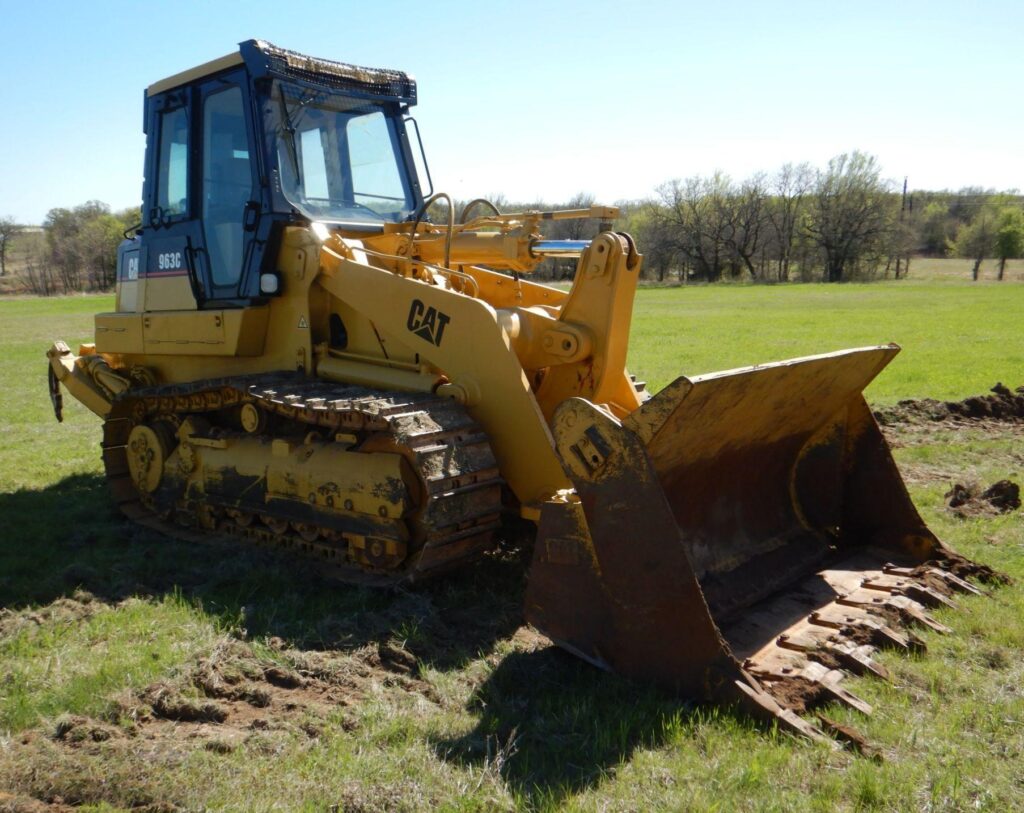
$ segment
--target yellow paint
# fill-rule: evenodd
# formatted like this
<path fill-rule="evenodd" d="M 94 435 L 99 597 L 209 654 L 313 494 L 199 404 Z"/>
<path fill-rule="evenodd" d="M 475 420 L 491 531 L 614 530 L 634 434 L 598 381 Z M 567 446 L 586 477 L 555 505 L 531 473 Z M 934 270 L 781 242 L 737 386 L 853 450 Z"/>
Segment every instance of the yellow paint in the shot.
<path fill-rule="evenodd" d="M 140 354 L 144 352 L 142 318 L 140 313 L 105 313 L 97 314 L 95 318 L 95 331 L 96 347 L 98 352 L 110 354 Z"/>
<path fill-rule="evenodd" d="M 243 60 L 239 51 L 235 51 L 227 55 L 192 68 L 151 84 L 147 90 L 147 95 L 151 96 L 183 85 L 223 70 L 243 64 Z"/>
<path fill-rule="evenodd" d="M 570 485 L 555 451 L 548 423 L 558 404 L 570 397 L 588 398 L 623 418 L 640 402 L 624 367 L 630 316 L 640 261 L 626 240 L 609 232 L 602 233 L 582 258 L 573 290 L 567 292 L 479 267 L 483 262 L 528 273 L 540 262 L 529 247 L 541 237 L 542 213 L 481 218 L 451 235 L 451 271 L 435 266 L 445 254 L 445 227 L 424 224 L 411 248 L 407 224 L 388 225 L 381 234 L 355 240 L 328 234 L 323 245 L 310 228 L 286 227 L 276 265 L 281 275 L 281 291 L 266 304 L 242 309 L 197 310 L 187 277 L 148 279 L 139 288 L 145 311 L 97 315 L 97 351 L 113 369 L 140 369 L 157 383 L 174 383 L 262 372 L 294 371 L 388 391 L 432 391 L 462 402 L 487 433 L 505 479 L 529 516 L 536 516 L 536 505 Z M 332 317 L 344 325 L 344 342 L 333 346 Z"/>

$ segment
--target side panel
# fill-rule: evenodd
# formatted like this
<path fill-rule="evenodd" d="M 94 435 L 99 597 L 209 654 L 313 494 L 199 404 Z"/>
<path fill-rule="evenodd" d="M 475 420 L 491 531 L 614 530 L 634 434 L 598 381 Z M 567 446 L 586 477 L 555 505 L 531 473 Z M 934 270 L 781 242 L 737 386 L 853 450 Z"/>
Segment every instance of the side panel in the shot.
<path fill-rule="evenodd" d="M 269 307 L 263 306 L 235 310 L 149 313 L 142 316 L 142 328 L 144 351 L 148 354 L 237 356 L 257 356 L 263 353 L 268 321 Z"/>
<path fill-rule="evenodd" d="M 140 354 L 144 352 L 142 329 L 142 315 L 138 313 L 101 313 L 95 315 L 95 342 L 97 352 L 112 354 Z"/>

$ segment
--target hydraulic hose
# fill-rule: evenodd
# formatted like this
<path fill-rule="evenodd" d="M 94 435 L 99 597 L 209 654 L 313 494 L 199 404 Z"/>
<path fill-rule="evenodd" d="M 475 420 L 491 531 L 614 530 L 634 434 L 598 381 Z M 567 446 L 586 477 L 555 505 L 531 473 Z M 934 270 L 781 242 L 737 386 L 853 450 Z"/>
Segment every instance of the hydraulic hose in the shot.
<path fill-rule="evenodd" d="M 448 204 L 448 228 L 445 243 L 444 267 L 450 271 L 451 241 L 455 223 L 453 201 L 447 193 L 439 192 L 426 199 L 417 212 L 414 220 L 412 229 L 410 233 L 408 250 L 411 260 L 412 249 L 415 239 L 415 233 L 423 218 L 430 206 L 439 199 L 444 198 Z"/>

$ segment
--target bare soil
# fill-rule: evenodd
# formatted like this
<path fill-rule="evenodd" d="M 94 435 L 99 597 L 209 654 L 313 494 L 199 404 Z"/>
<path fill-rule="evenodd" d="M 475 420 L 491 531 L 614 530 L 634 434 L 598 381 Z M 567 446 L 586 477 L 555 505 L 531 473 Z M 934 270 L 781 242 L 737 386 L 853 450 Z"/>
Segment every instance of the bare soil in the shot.
<path fill-rule="evenodd" d="M 960 401 L 939 401 L 931 399 L 904 400 L 891 407 L 885 407 L 875 410 L 875 418 L 884 426 L 902 423 L 927 421 L 988 420 L 1024 422 L 1024 385 L 1012 391 L 1000 382 L 992 387 L 990 394 L 970 397 Z"/>
<path fill-rule="evenodd" d="M 107 604 L 98 600 L 89 592 L 80 589 L 74 591 L 71 597 L 63 597 L 38 610 L 29 612 L 19 612 L 0 606 L 0 638 L 12 636 L 25 627 L 38 626 L 50 623 L 68 623 L 90 618 Z"/>
<path fill-rule="evenodd" d="M 225 635 L 208 655 L 198 657 L 170 679 L 121 695 L 102 718 L 65 714 L 46 727 L 23 731 L 16 743 L 25 764 L 52 764 L 55 752 L 134 763 L 153 760 L 172 762 L 199 748 L 215 754 L 228 754 L 243 746 L 272 756 L 297 734 L 313 742 L 329 728 L 355 732 L 360 727 L 353 709 L 370 695 L 383 691 L 413 694 L 441 707 L 446 702 L 430 683 L 420 677 L 420 659 L 401 644 L 375 642 L 350 650 L 320 650 L 287 647 L 281 639 L 270 638 L 268 648 Z M 74 599 L 61 599 L 36 612 L 6 612 L 0 621 L 11 632 L 26 624 L 38 624 L 42 618 L 84 618 L 107 604 L 83 593 Z M 123 792 L 108 797 L 100 786 L 89 790 L 83 798 L 13 796 L 0 794 L 0 813 L 68 810 L 83 803 L 125 801 Z M 164 800 L 151 798 L 141 785 L 132 811 L 172 811 L 180 809 Z M 523 649 L 538 643 L 532 640 L 522 642 Z"/>
<path fill-rule="evenodd" d="M 956 483 L 945 495 L 948 506 L 956 516 L 963 518 L 1009 513 L 1021 508 L 1020 485 L 1008 479 L 1002 479 L 986 488 L 976 483 Z"/>

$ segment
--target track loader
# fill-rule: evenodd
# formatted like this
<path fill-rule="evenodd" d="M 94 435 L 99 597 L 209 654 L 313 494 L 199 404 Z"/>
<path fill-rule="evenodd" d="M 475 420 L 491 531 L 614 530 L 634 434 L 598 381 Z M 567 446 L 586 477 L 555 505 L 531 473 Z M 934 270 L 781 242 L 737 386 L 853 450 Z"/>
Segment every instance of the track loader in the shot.
<path fill-rule="evenodd" d="M 839 683 L 845 671 L 885 673 L 872 656 L 878 647 L 920 648 L 911 626 L 942 627 L 927 610 L 951 604 L 954 591 L 978 592 L 964 577 L 986 573 L 941 544 L 917 513 L 861 392 L 899 351 L 895 344 L 869 347 L 679 379 L 652 397 L 626 370 L 627 342 L 642 257 L 630 236 L 613 231 L 616 208 L 505 214 L 483 199 L 434 222 L 427 211 L 446 195 L 433 193 L 413 118 L 417 84 L 406 74 L 312 58 L 252 39 L 229 55 L 149 86 L 145 99 L 146 146 L 143 223 L 119 248 L 115 311 L 95 315 L 95 342 L 73 350 L 58 340 L 48 352 L 50 393 L 59 420 L 64 389 L 103 419 L 102 457 L 114 500 L 126 516 L 171 535 L 279 545 L 346 580 L 380 585 L 415 582 L 467 564 L 493 548 L 505 521 L 524 518 L 536 527 L 524 616 L 558 645 L 601 667 L 689 696 L 736 702 L 812 738 L 822 733 L 799 713 L 825 698 L 869 710 Z M 546 258 L 575 258 L 575 280 L 567 291 L 525 279 Z M 582 241 L 544 239 L 545 227 L 562 218 L 592 219 L 596 237 Z"/>

